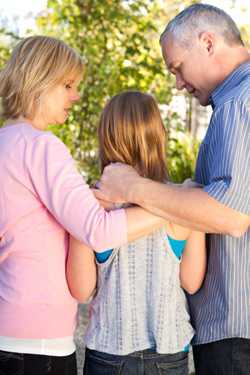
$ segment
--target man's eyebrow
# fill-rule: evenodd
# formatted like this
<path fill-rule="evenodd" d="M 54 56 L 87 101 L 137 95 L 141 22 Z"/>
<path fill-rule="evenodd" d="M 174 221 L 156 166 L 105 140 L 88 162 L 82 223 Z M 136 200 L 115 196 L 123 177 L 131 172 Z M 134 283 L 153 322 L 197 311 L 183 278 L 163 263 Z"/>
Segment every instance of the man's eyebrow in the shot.
<path fill-rule="evenodd" d="M 181 65 L 181 63 L 173 61 L 171 61 L 168 65 L 167 63 L 167 67 L 169 71 L 173 70 L 174 68 L 174 70 L 178 69 Z"/>

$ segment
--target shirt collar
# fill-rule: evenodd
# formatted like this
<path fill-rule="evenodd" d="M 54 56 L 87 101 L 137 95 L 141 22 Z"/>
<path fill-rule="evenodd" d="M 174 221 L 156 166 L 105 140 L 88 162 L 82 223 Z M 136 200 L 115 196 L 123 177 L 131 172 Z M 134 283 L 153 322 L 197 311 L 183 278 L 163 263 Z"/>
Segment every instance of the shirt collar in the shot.
<path fill-rule="evenodd" d="M 215 88 L 210 97 L 209 102 L 214 110 L 215 107 L 224 95 L 230 90 L 236 86 L 250 74 L 250 60 L 246 61 L 248 62 L 242 64 L 231 73 L 220 85 Z"/>

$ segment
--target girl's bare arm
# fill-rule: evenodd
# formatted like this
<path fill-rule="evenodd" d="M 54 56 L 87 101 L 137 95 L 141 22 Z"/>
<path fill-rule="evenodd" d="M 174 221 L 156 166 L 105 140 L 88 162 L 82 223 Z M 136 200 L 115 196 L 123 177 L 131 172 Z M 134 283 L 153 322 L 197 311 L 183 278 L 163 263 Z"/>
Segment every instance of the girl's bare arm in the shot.
<path fill-rule="evenodd" d="M 196 231 L 191 231 L 186 244 L 182 257 L 180 265 L 180 279 L 182 287 L 190 294 L 193 294 L 198 291 L 201 286 L 205 276 L 207 262 L 205 242 L 205 233 L 200 232 Z"/>

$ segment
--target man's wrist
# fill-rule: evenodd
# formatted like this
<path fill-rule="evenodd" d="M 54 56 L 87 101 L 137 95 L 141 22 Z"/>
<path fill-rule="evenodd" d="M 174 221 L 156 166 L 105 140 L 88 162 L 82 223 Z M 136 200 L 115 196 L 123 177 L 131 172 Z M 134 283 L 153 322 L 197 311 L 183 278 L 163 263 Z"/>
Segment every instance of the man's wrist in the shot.
<path fill-rule="evenodd" d="M 130 185 L 126 195 L 126 201 L 132 203 L 132 204 L 141 205 L 140 203 L 142 202 L 143 198 L 143 193 L 147 184 L 150 180 L 140 176 L 139 176 L 134 179 L 134 180 Z"/>

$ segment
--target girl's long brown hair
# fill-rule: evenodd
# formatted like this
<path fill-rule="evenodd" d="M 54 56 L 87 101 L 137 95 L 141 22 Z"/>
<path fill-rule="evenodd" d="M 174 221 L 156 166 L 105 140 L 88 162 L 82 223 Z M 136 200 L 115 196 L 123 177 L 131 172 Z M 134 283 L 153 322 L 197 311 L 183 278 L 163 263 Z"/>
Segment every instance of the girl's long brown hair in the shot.
<path fill-rule="evenodd" d="M 104 167 L 113 162 L 120 162 L 128 164 L 136 168 L 137 172 L 143 176 L 158 181 L 162 182 L 167 180 L 166 155 L 166 131 L 164 127 L 158 107 L 153 97 L 147 94 L 135 91 L 127 91 L 115 96 L 107 103 L 101 115 L 98 131 L 101 169 L 102 172 Z"/>

